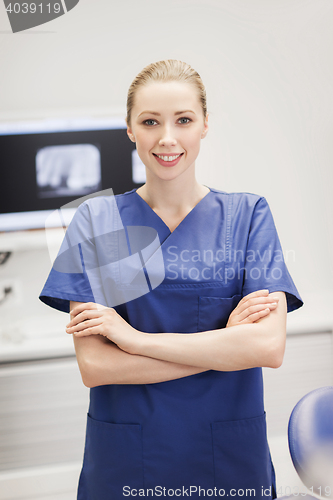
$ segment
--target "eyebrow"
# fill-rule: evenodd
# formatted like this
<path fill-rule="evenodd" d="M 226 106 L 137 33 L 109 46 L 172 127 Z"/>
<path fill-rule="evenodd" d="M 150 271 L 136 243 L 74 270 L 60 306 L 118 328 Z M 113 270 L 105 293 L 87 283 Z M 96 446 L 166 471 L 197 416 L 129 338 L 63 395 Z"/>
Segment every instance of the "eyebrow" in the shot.
<path fill-rule="evenodd" d="M 160 113 L 152 111 L 144 111 L 138 115 L 138 117 L 142 115 L 143 114 L 150 114 L 158 116 L 160 116 Z M 176 112 L 175 113 L 176 116 L 179 115 L 190 112 L 191 113 L 195 114 L 195 112 L 191 110 L 185 110 Z"/>

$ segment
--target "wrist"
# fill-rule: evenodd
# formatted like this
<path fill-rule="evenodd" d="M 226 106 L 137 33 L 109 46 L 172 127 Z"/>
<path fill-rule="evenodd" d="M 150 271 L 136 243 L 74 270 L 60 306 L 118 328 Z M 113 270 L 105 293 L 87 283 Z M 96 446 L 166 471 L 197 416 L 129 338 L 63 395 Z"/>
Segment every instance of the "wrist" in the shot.
<path fill-rule="evenodd" d="M 126 334 L 121 336 L 121 340 L 118 342 L 116 342 L 120 348 L 130 354 L 135 355 L 145 355 L 146 348 L 150 334 L 145 333 L 134 328 L 130 326 L 130 329 L 126 331 Z"/>
<path fill-rule="evenodd" d="M 134 341 L 132 346 L 132 350 L 131 354 L 142 355 L 146 355 L 147 349 L 151 335 L 151 334 L 147 333 L 137 330 L 135 330 Z"/>

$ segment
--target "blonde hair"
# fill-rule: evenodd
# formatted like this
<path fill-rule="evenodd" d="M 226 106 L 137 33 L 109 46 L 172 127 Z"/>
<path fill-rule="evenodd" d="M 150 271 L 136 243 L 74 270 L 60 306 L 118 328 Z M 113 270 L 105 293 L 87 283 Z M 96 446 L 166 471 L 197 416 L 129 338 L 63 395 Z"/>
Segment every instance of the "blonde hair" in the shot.
<path fill-rule="evenodd" d="M 200 76 L 189 64 L 178 60 L 168 59 L 149 64 L 135 78 L 129 88 L 127 98 L 127 112 L 126 121 L 128 125 L 130 125 L 132 109 L 134 105 L 135 94 L 140 87 L 152 82 L 161 81 L 177 81 L 190 83 L 195 86 L 198 92 L 198 96 L 202 107 L 204 118 L 206 118 L 207 114 L 206 91 Z"/>

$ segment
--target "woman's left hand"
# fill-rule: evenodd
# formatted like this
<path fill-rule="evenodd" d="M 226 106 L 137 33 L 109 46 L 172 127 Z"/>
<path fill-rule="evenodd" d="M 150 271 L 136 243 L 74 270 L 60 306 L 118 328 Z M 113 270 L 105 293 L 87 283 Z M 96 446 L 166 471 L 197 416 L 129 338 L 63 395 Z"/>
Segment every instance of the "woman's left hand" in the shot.
<path fill-rule="evenodd" d="M 244 324 L 254 323 L 267 316 L 277 308 L 279 298 L 276 296 L 270 295 L 268 289 L 253 292 L 243 297 L 230 315 L 226 327 L 234 326 Z"/>
<path fill-rule="evenodd" d="M 66 326 L 66 332 L 75 335 L 75 337 L 82 337 L 92 335 L 101 335 L 118 345 L 118 347 L 127 352 L 133 355 L 137 351 L 136 346 L 138 346 L 143 339 L 144 333 L 135 329 L 124 320 L 114 309 L 98 304 L 91 302 L 83 303 L 77 306 L 70 312 L 71 316 L 71 320 Z"/>

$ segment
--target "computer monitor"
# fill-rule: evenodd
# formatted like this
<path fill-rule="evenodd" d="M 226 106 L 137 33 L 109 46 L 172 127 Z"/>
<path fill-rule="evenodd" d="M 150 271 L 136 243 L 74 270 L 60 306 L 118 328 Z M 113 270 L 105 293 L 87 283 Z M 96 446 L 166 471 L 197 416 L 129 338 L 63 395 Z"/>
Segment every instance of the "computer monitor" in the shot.
<path fill-rule="evenodd" d="M 55 210 L 78 198 L 100 191 L 111 188 L 114 194 L 119 194 L 141 186 L 145 181 L 145 168 L 137 154 L 134 143 L 127 136 L 125 119 L 111 118 L 52 119 L 20 122 L 0 123 L 0 231 L 10 231 L 43 228 L 47 217 Z"/>

